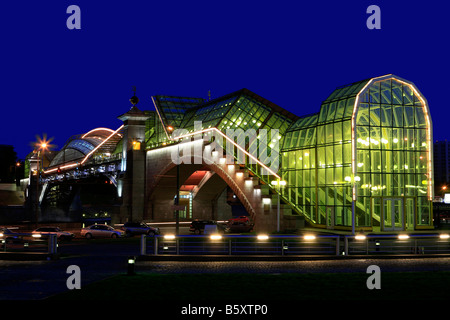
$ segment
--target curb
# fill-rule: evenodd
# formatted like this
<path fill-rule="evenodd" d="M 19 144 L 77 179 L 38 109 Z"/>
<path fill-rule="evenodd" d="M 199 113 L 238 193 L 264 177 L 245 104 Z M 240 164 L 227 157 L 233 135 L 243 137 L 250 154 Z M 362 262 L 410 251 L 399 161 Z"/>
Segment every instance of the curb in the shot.
<path fill-rule="evenodd" d="M 303 261 L 326 260 L 341 260 L 364 259 L 412 259 L 435 258 L 443 258 L 450 257 L 450 254 L 444 254 L 440 255 L 436 254 L 431 255 L 421 254 L 423 255 L 413 254 L 403 254 L 399 255 L 368 255 L 336 256 L 314 255 L 304 255 L 300 256 L 296 255 L 288 256 L 247 255 L 200 255 L 141 255 L 136 257 L 138 261 L 149 261 L 147 262 L 158 261 L 207 261 L 205 262 L 222 261 L 277 261 L 281 262 L 286 261 Z"/>
<path fill-rule="evenodd" d="M 0 252 L 0 260 L 3 261 L 33 261 L 54 260 L 58 260 L 60 256 L 59 254 L 39 253 L 25 253 L 5 252 Z"/>

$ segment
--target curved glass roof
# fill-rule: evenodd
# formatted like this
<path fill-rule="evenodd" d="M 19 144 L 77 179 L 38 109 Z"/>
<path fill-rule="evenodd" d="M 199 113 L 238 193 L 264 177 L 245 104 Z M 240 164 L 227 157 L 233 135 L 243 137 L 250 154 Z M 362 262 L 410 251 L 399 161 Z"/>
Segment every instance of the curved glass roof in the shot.
<path fill-rule="evenodd" d="M 65 148 L 67 149 L 70 148 L 75 149 L 81 152 L 86 155 L 87 154 L 95 148 L 95 146 L 92 142 L 84 140 L 78 139 L 74 140 L 73 140 L 68 143 Z"/>
<path fill-rule="evenodd" d="M 342 119 L 350 118 L 352 115 L 355 100 L 356 96 L 361 90 L 371 79 L 368 79 L 337 88 L 330 95 L 322 104 L 320 110 L 318 122 L 329 122 Z"/>
<path fill-rule="evenodd" d="M 121 141 L 122 135 L 119 133 L 113 136 L 114 131 L 107 128 L 96 128 L 84 134 L 78 135 L 71 137 L 65 145 L 54 158 L 48 167 L 56 167 L 66 163 L 75 162 L 80 161 L 93 151 L 97 147 L 102 144 L 98 152 L 106 152 L 113 153 L 116 148 L 117 144 Z M 108 142 L 104 142 L 108 139 Z"/>

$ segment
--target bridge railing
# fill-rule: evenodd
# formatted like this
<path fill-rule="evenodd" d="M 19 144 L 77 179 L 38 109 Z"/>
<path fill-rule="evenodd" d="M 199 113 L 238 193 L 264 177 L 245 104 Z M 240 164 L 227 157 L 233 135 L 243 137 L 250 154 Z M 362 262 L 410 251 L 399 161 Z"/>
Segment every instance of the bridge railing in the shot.
<path fill-rule="evenodd" d="M 57 253 L 58 241 L 56 234 L 48 234 L 44 235 L 31 233 L 20 233 L 6 234 L 0 233 L 0 252 L 19 253 L 38 253 L 55 254 Z"/>
<path fill-rule="evenodd" d="M 430 255 L 443 254 L 450 254 L 450 239 L 448 235 L 436 233 L 437 234 L 395 234 L 358 236 L 340 235 L 306 235 L 302 236 L 292 235 L 273 235 L 267 236 L 245 235 L 182 235 L 178 236 L 168 235 L 149 236 L 143 235 L 140 244 L 140 255 L 259 255 L 300 256 L 341 256 L 374 255 L 393 255 L 397 254 L 408 255 L 415 255 L 426 254 Z"/>
<path fill-rule="evenodd" d="M 142 235 L 140 247 L 141 255 L 159 255 L 163 254 L 178 255 L 283 255 L 338 255 L 340 246 L 340 237 L 332 235 L 298 237 L 300 236 L 260 236 L 238 235 L 193 235 L 171 236 L 150 236 Z"/>
<path fill-rule="evenodd" d="M 360 254 L 367 255 L 394 254 L 450 254 L 450 239 L 448 234 L 435 233 L 437 234 L 389 234 L 385 235 L 349 236 L 344 236 L 344 254 L 351 255 L 356 255 Z"/>

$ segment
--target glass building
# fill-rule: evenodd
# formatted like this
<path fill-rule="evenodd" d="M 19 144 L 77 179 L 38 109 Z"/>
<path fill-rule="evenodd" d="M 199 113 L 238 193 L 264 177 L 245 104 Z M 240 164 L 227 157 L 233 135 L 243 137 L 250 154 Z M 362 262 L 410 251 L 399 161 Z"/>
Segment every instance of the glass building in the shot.
<path fill-rule="evenodd" d="M 337 88 L 321 105 L 319 112 L 300 117 L 289 112 L 245 89 L 212 101 L 205 101 L 198 98 L 180 98 L 157 96 L 153 98 L 160 121 L 154 117 L 155 135 L 149 136 L 150 148 L 170 142 L 168 128 L 183 128 L 191 132 L 195 130 L 193 121 L 202 121 L 202 129 L 214 127 L 225 133 L 229 128 L 254 129 L 279 129 L 279 137 L 274 137 L 280 147 L 280 168 L 278 174 L 286 184 L 281 190 L 282 200 L 288 204 L 312 226 L 329 229 L 383 231 L 417 230 L 432 228 L 433 171 L 432 156 L 432 125 L 427 102 L 413 83 L 393 75 L 387 75 L 361 81 Z M 258 165 L 247 164 L 247 168 L 270 185 L 269 177 L 260 175 Z M 259 141 L 249 141 L 248 149 Z"/>
<path fill-rule="evenodd" d="M 433 174 L 432 169 L 432 126 L 427 102 L 412 83 L 392 75 L 382 77 L 365 80 L 336 89 L 321 105 L 320 112 L 300 118 L 287 131 L 282 151 L 282 177 L 287 183 L 283 196 L 313 224 L 325 228 L 383 231 L 414 230 L 432 227 Z"/>

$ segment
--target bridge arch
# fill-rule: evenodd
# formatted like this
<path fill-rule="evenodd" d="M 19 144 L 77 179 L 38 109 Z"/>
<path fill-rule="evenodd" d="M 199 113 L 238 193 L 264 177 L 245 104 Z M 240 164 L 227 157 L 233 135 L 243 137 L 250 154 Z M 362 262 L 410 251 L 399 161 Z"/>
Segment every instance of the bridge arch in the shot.
<path fill-rule="evenodd" d="M 263 203 L 264 198 L 271 200 L 268 186 L 263 184 L 258 178 L 253 176 L 247 169 L 237 164 L 229 164 L 217 162 L 208 163 L 200 156 L 193 154 L 187 163 L 180 163 L 180 183 L 194 171 L 203 168 L 210 171 L 224 183 L 224 186 L 228 186 L 240 201 L 252 220 L 255 222 L 255 230 L 260 231 L 266 231 L 273 230 L 276 225 L 276 210 L 270 210 L 272 206 L 268 206 Z M 161 218 L 162 213 L 154 209 L 154 204 L 158 201 L 157 197 L 164 193 L 164 189 L 170 185 L 171 194 L 176 193 L 175 169 L 177 165 L 172 161 L 171 156 L 172 148 L 177 146 L 171 146 L 147 152 L 146 174 L 146 195 L 147 207 L 144 215 L 144 219 L 157 220 Z M 164 205 L 170 211 L 170 206 Z"/>

